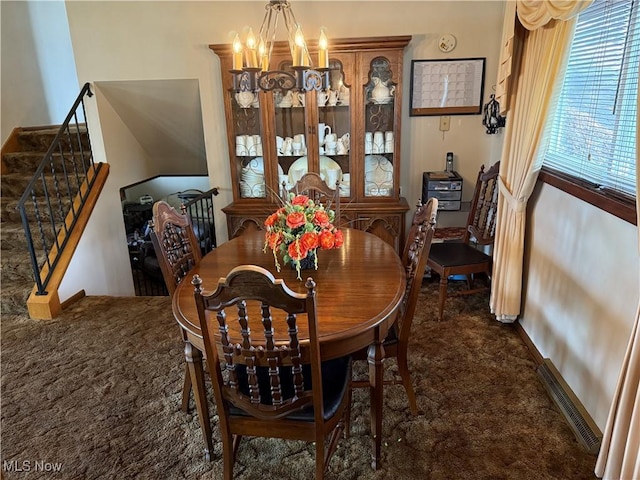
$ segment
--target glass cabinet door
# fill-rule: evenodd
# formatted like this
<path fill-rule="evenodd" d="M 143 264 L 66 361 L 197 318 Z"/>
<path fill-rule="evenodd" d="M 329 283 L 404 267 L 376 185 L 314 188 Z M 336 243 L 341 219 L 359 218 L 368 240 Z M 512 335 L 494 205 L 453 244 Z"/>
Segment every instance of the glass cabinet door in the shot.
<path fill-rule="evenodd" d="M 351 157 L 351 125 L 350 102 L 350 87 L 346 82 L 343 63 L 339 60 L 331 58 L 329 64 L 329 89 L 317 93 L 318 105 L 318 117 L 319 121 L 317 126 L 320 161 L 320 175 L 328 186 L 335 189 L 337 180 L 339 181 L 341 197 L 349 197 L 351 193 L 350 187 Z"/>
<path fill-rule="evenodd" d="M 272 92 L 274 109 L 274 133 L 275 150 L 278 161 L 278 195 L 283 196 L 283 189 L 290 190 L 302 176 L 309 171 L 308 144 L 309 140 L 306 134 L 306 120 L 307 112 L 305 93 L 294 90 L 282 91 L 277 89 Z M 291 61 L 283 61 L 278 64 L 278 69 L 293 73 L 291 66 Z"/>
<path fill-rule="evenodd" d="M 371 62 L 369 72 L 369 78 L 364 90 L 365 120 L 364 151 L 365 155 L 363 164 L 364 172 L 364 197 L 390 197 L 394 195 L 394 182 L 395 178 L 394 159 L 395 140 L 394 136 L 395 126 L 395 108 L 400 108 L 396 103 L 395 92 L 396 86 L 393 82 L 390 61 L 384 57 L 376 57 Z"/>
<path fill-rule="evenodd" d="M 234 130 L 233 134 L 235 139 L 235 151 L 229 153 L 234 161 L 237 179 L 239 179 L 237 186 L 239 190 L 239 198 L 266 198 L 265 165 L 263 154 L 262 133 L 259 96 L 251 91 L 243 91 L 241 92 L 230 92 L 231 97 L 233 126 Z"/>

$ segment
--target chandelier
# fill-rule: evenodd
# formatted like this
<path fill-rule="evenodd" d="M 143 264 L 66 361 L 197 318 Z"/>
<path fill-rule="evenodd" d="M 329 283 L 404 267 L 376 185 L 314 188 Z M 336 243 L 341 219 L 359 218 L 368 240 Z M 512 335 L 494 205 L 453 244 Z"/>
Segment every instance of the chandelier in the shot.
<path fill-rule="evenodd" d="M 322 29 L 318 43 L 318 65 L 314 68 L 301 28 L 297 22 L 288 0 L 271 0 L 265 7 L 266 11 L 257 38 L 250 28 L 243 46 L 238 34 L 234 39 L 232 47 L 232 65 L 233 85 L 235 91 L 268 91 L 277 90 L 286 91 L 295 89 L 300 91 L 323 90 L 328 87 L 328 46 L 327 37 Z M 269 70 L 272 52 L 273 52 L 278 24 L 281 16 L 287 32 L 287 38 L 292 61 L 292 72 L 281 70 Z"/>

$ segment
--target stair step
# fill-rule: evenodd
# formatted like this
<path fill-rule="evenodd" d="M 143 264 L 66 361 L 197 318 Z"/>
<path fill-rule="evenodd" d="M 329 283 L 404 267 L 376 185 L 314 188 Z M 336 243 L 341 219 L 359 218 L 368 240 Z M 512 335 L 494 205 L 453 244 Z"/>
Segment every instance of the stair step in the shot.
<path fill-rule="evenodd" d="M 18 200 L 24 192 L 32 177 L 21 173 L 2 174 L 2 197 L 14 197 Z M 55 179 L 51 173 L 45 173 L 45 182 L 47 186 L 47 191 L 50 197 L 55 197 L 58 189 L 61 196 L 68 196 L 69 192 L 63 176 L 58 175 Z M 75 196 L 84 180 L 84 176 L 75 177 L 75 173 L 69 177 L 70 185 L 71 195 Z M 44 187 L 41 179 L 35 183 L 34 188 L 36 195 L 44 195 Z M 56 181 L 58 186 L 56 189 Z"/>
<path fill-rule="evenodd" d="M 6 255 L 10 252 L 14 251 L 19 255 L 23 253 L 27 256 L 27 244 L 25 232 L 21 224 L 15 223 L 3 223 L 0 233 L 0 247 L 2 251 L 2 256 Z M 53 230 L 49 224 L 44 224 L 42 230 L 48 247 L 50 247 L 55 243 L 55 238 Z M 40 249 L 42 244 L 41 233 L 36 225 L 32 225 L 32 235 L 36 237 L 31 240 Z"/>
<path fill-rule="evenodd" d="M 36 170 L 46 154 L 42 152 L 15 152 L 13 153 L 5 154 L 3 158 L 3 162 L 7 172 L 12 173 L 27 173 L 32 175 Z M 73 153 L 69 152 L 65 152 L 64 156 L 65 160 L 65 167 L 69 174 L 74 170 L 74 163 L 78 169 L 82 169 L 81 162 L 82 154 L 79 152 Z M 53 168 L 57 171 L 62 171 L 62 155 L 59 153 L 53 153 Z M 90 152 L 85 150 L 84 156 L 88 163 Z M 46 170 L 50 171 L 52 166 L 48 165 Z M 72 157 L 74 160 L 72 163 Z"/>
<path fill-rule="evenodd" d="M 49 222 L 52 218 L 57 222 L 62 222 L 69 211 L 72 203 L 70 199 L 62 199 L 62 213 L 60 210 L 57 199 L 52 200 L 52 213 L 48 208 L 42 199 L 38 199 L 38 209 L 40 218 L 42 222 Z M 3 197 L 0 201 L 1 206 L 0 219 L 1 223 L 8 223 L 13 222 L 21 224 L 22 220 L 18 208 L 19 199 L 15 197 L 7 198 Z M 35 207 L 32 202 L 27 202 L 26 207 L 27 215 L 29 219 L 35 219 Z"/>
<path fill-rule="evenodd" d="M 41 128 L 24 130 L 18 133 L 18 142 L 23 151 L 27 151 L 46 152 L 53 141 L 59 130 L 59 127 L 52 127 L 50 128 Z M 71 145 L 74 151 L 79 151 L 78 136 L 75 132 L 75 127 L 70 129 L 71 135 L 62 135 L 61 141 L 67 150 Z M 85 125 L 80 125 L 80 139 L 82 145 L 82 149 L 86 150 L 90 149 L 88 137 Z"/>

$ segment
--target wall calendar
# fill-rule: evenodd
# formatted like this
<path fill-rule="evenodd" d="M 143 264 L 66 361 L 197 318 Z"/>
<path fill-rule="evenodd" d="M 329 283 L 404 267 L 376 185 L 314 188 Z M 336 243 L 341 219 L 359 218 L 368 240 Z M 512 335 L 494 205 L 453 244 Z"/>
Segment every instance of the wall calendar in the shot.
<path fill-rule="evenodd" d="M 469 58 L 467 59 L 418 60 L 413 60 L 411 66 L 410 109 L 410 116 L 481 114 L 484 83 L 485 58 Z"/>

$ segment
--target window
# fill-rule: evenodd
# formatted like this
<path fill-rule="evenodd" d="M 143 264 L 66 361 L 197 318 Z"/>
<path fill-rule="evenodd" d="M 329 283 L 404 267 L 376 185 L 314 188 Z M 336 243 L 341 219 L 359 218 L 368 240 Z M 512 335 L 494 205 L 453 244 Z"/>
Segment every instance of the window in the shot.
<path fill-rule="evenodd" d="M 638 0 L 597 0 L 579 16 L 557 109 L 548 131 L 544 165 L 579 179 L 605 194 L 636 195 L 636 133 L 640 47 L 640 20 Z"/>

